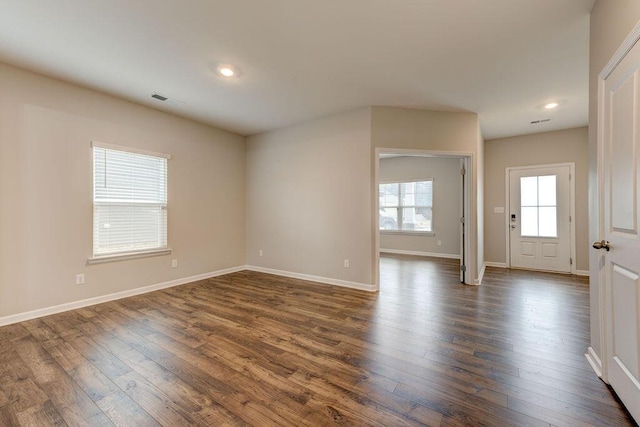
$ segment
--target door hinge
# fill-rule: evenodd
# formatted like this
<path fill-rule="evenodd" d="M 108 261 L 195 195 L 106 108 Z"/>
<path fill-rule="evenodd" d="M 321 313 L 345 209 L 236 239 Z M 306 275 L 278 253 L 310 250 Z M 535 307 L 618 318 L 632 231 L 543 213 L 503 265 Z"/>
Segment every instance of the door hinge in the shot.
<path fill-rule="evenodd" d="M 460 271 L 462 272 L 466 272 L 466 265 L 461 265 L 460 267 Z"/>
<path fill-rule="evenodd" d="M 460 220 L 461 224 L 465 224 L 465 217 L 461 217 Z"/>
<path fill-rule="evenodd" d="M 466 174 L 466 170 L 467 169 L 463 168 L 460 170 L 461 175 L 465 176 L 464 175 Z"/>
<path fill-rule="evenodd" d="M 574 259 L 570 258 L 570 265 L 573 265 L 573 260 Z"/>
<path fill-rule="evenodd" d="M 572 220 L 572 218 L 570 215 L 569 217 L 569 221 L 571 224 Z"/>

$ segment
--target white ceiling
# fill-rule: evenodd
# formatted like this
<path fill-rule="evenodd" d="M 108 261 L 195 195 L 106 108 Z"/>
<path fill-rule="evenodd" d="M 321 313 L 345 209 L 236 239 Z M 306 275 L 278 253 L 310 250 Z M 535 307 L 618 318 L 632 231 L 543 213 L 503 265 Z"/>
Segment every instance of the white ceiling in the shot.
<path fill-rule="evenodd" d="M 479 113 L 483 136 L 487 139 L 587 125 L 588 116 L 588 53 L 589 14 L 595 0 L 119 0 L 0 0 L 0 61 L 27 68 L 242 134 L 248 135 L 355 108 L 373 105 Z M 219 62 L 235 63 L 242 75 L 229 81 L 217 76 L 211 69 Z M 540 106 L 553 100 L 561 103 L 560 108 L 549 113 Z M 161 103 L 149 97 L 156 92 L 178 101 Z M 530 121 L 551 118 L 551 122 L 531 126 Z"/>

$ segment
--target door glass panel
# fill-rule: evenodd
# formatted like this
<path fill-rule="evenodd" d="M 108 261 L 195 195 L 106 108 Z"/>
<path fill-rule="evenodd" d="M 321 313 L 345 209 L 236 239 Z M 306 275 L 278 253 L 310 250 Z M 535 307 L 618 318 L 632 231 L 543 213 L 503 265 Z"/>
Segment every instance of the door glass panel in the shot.
<path fill-rule="evenodd" d="M 556 212 L 557 208 L 555 207 L 539 207 L 539 236 L 544 237 L 557 237 L 557 217 Z"/>
<path fill-rule="evenodd" d="M 538 207 L 521 207 L 521 235 L 526 236 L 538 236 Z"/>
<path fill-rule="evenodd" d="M 547 176 L 538 176 L 538 206 L 556 206 L 556 175 L 551 175 Z"/>
<path fill-rule="evenodd" d="M 557 237 L 557 218 L 556 175 L 549 175 L 545 176 L 520 177 L 521 219 L 521 236 L 538 237 Z"/>
<path fill-rule="evenodd" d="M 521 206 L 538 206 L 537 196 L 538 198 L 538 181 L 536 176 L 531 177 L 521 177 Z"/>

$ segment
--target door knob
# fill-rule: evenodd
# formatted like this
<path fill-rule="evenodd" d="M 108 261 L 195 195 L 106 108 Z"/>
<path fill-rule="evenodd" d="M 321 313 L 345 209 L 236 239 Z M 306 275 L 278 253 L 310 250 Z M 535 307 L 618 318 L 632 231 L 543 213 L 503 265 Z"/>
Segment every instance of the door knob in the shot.
<path fill-rule="evenodd" d="M 600 240 L 602 241 L 597 241 L 592 244 L 592 247 L 599 250 L 601 249 L 605 249 L 606 251 L 610 251 L 611 247 L 609 242 L 605 240 Z"/>

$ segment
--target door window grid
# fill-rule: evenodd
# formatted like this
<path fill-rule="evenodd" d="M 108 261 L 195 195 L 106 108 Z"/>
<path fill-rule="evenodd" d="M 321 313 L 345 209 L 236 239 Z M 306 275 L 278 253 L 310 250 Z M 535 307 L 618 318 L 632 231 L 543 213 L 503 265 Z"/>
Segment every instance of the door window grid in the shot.
<path fill-rule="evenodd" d="M 544 176 L 532 176 L 520 178 L 521 220 L 521 236 L 534 237 L 557 237 L 557 196 L 556 192 L 557 175 L 546 175 Z"/>

